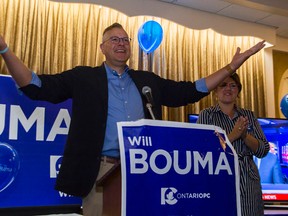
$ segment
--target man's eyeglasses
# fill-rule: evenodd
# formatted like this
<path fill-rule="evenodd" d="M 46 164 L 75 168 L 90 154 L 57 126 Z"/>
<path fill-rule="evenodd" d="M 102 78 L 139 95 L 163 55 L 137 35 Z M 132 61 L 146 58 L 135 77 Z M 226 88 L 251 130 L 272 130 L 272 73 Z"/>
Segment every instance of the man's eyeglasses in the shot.
<path fill-rule="evenodd" d="M 122 41 L 124 45 L 129 45 L 131 40 L 132 39 L 128 37 L 124 37 L 122 38 L 115 36 L 113 36 L 108 39 L 102 42 L 103 43 L 107 42 L 108 41 L 109 41 L 113 44 L 118 44 Z"/>
<path fill-rule="evenodd" d="M 236 89 L 238 87 L 236 83 L 223 83 L 218 86 L 221 88 L 226 88 L 227 86 L 231 89 Z"/>

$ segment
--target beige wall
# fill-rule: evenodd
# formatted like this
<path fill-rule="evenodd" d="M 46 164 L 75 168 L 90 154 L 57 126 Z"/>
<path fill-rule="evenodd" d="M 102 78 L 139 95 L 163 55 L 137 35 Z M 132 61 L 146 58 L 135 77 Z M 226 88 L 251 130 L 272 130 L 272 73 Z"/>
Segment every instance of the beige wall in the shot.
<path fill-rule="evenodd" d="M 269 104 L 266 105 L 268 109 L 268 117 L 285 118 L 280 109 L 280 105 L 281 99 L 284 95 L 288 93 L 287 88 L 288 90 L 288 86 L 283 86 L 288 80 L 283 80 L 285 71 L 288 69 L 288 39 L 286 38 L 276 37 L 276 41 L 274 46 L 265 50 L 265 69 L 266 75 L 267 91 L 267 96 L 268 100 L 267 101 Z"/>
<path fill-rule="evenodd" d="M 264 39 L 273 45 L 276 41 L 275 29 L 273 28 L 258 24 L 246 22 L 213 14 L 184 7 L 156 0 L 87 0 L 51 0 L 58 2 L 93 3 L 101 5 L 115 9 L 124 13 L 129 16 L 133 16 L 146 15 L 160 17 L 173 21 L 181 25 L 194 29 L 206 29 L 210 28 L 216 31 L 225 35 L 231 35 L 235 36 L 249 35 L 261 38 L 266 38 Z"/>
<path fill-rule="evenodd" d="M 83 1 L 75 0 L 52 0 L 57 2 L 84 3 L 92 3 L 101 5 L 115 9 L 130 16 L 146 15 L 165 18 L 192 29 L 206 29 L 210 28 L 225 35 L 238 36 L 254 36 L 265 40 L 274 46 L 266 49 L 265 52 L 265 63 L 266 83 L 266 87 L 270 91 L 266 91 L 266 95 L 269 100 L 267 100 L 269 104 L 264 104 L 267 108 L 267 117 L 280 117 L 277 110 L 279 106 L 277 98 L 277 91 L 275 91 L 275 85 L 279 85 L 274 82 L 274 77 L 278 77 L 277 73 L 274 76 L 274 67 L 278 68 L 281 67 L 281 61 L 273 62 L 273 51 L 278 50 L 284 52 L 288 52 L 288 39 L 286 38 L 277 37 L 275 28 L 269 27 L 259 24 L 242 21 L 205 12 L 191 9 L 155 0 L 81 0 Z"/>

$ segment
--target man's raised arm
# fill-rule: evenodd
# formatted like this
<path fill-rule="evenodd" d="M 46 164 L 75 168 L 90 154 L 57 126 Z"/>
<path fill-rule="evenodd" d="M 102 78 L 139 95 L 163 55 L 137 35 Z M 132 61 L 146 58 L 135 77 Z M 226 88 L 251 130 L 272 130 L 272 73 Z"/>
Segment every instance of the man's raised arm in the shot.
<path fill-rule="evenodd" d="M 226 78 L 233 74 L 245 61 L 253 55 L 258 52 L 264 47 L 265 47 L 265 41 L 263 40 L 247 50 L 242 53 L 240 53 L 240 48 L 238 47 L 236 52 L 232 59 L 232 60 L 229 64 L 210 75 L 205 78 L 206 82 L 206 85 L 209 91 L 213 90 L 214 89 Z"/>
<path fill-rule="evenodd" d="M 0 53 L 2 56 L 4 60 L 9 72 L 19 87 L 21 87 L 25 86 L 29 84 L 32 78 L 32 73 L 24 63 L 10 50 L 3 37 L 0 34 Z"/>

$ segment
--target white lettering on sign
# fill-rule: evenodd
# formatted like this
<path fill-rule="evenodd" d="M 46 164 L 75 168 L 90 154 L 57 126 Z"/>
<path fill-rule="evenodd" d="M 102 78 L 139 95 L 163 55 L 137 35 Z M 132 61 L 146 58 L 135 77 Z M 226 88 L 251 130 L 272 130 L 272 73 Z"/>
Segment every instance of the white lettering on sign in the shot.
<path fill-rule="evenodd" d="M 181 175 L 184 175 L 192 171 L 197 176 L 200 172 L 200 165 L 203 171 L 206 171 L 210 175 L 218 175 L 222 171 L 226 172 L 230 175 L 232 175 L 232 171 L 227 158 L 225 152 L 221 152 L 217 161 L 217 163 L 214 167 L 213 161 L 213 157 L 212 152 L 207 152 L 206 155 L 201 154 L 197 151 L 186 151 L 186 158 L 181 158 L 181 160 L 186 160 L 186 167 L 181 169 L 179 166 L 180 157 L 179 159 L 179 151 L 175 150 L 171 153 L 161 149 L 156 150 L 148 157 L 147 151 L 143 149 L 129 149 L 130 164 L 130 168 L 131 174 L 143 174 L 147 172 L 149 168 L 156 174 L 165 174 L 169 172 L 173 168 L 175 172 Z M 165 160 L 165 164 L 163 167 L 163 163 L 157 165 L 157 158 L 161 158 Z M 192 164 L 194 165 L 192 170 Z"/>
<path fill-rule="evenodd" d="M 45 107 L 36 107 L 29 117 L 27 117 L 19 105 L 10 105 L 9 132 L 9 140 L 18 140 L 18 130 L 21 124 L 27 134 L 35 124 L 36 128 L 36 134 L 35 141 L 45 141 L 44 135 L 45 111 Z M 71 118 L 69 113 L 67 109 L 60 109 L 52 126 L 47 137 L 46 141 L 54 141 L 57 135 L 67 135 L 69 129 Z M 0 104 L 0 136 L 5 129 L 6 104 Z M 61 125 L 64 121 L 66 127 L 61 127 Z"/>

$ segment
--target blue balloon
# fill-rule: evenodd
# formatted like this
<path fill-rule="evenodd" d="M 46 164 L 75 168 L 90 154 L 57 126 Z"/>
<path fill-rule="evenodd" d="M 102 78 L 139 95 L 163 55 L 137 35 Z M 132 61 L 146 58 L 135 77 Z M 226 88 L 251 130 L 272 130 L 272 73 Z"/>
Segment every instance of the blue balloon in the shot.
<path fill-rule="evenodd" d="M 157 49 L 160 44 L 161 44 L 163 37 L 163 30 L 161 26 L 158 22 L 152 21 L 147 21 L 139 28 L 138 33 L 138 42 L 142 50 L 147 53 L 151 53 L 156 49 Z"/>
<path fill-rule="evenodd" d="M 281 111 L 286 118 L 288 118 L 288 94 L 286 94 L 282 99 L 280 105 L 280 107 Z"/>
<path fill-rule="evenodd" d="M 3 143 L 0 143 L 0 192 L 7 188 L 15 179 L 20 167 L 20 162 L 18 154 L 15 149 L 11 146 L 7 144 Z"/>

